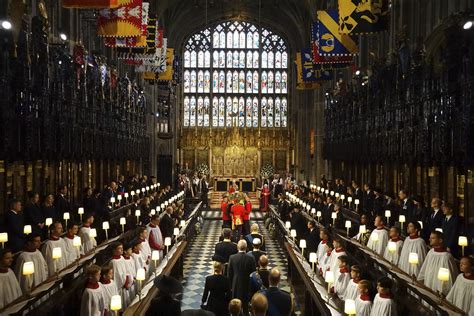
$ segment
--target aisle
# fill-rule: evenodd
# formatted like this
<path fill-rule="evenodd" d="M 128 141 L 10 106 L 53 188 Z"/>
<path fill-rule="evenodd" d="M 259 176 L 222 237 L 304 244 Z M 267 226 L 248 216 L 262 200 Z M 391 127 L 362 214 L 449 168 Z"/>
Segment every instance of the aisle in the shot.
<path fill-rule="evenodd" d="M 212 259 L 215 245 L 218 241 L 221 233 L 221 220 L 205 220 L 203 225 L 201 234 L 192 242 L 184 262 L 184 274 L 182 283 L 184 288 L 182 304 L 182 310 L 191 309 L 199 309 L 200 307 L 205 281 L 205 277 L 213 273 L 212 264 Z M 287 261 L 283 251 L 276 241 L 271 240 L 268 235 L 268 231 L 264 227 L 262 221 L 257 221 L 266 241 L 267 253 L 270 262 L 269 267 L 279 267 L 282 272 L 282 281 L 280 287 L 284 290 L 289 292 L 289 287 L 287 281 Z"/>

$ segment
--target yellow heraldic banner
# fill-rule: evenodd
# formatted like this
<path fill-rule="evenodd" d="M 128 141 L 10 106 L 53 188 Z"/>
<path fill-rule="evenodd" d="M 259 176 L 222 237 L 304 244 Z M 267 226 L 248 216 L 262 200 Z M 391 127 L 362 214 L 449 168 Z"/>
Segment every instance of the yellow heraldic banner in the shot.
<path fill-rule="evenodd" d="M 339 6 L 339 33 L 344 34 L 353 34 L 351 35 L 372 33 L 382 31 L 387 29 L 389 16 L 388 13 L 388 0 L 338 0 Z"/>
<path fill-rule="evenodd" d="M 142 24 L 142 0 L 130 0 L 129 2 L 114 9 L 103 9 L 99 10 L 98 19 L 98 35 L 101 36 L 126 37 L 134 37 L 143 35 Z"/>
<path fill-rule="evenodd" d="M 164 63 L 160 68 L 160 69 L 164 69 L 165 67 L 165 70 L 161 72 L 155 72 L 145 71 L 143 74 L 143 79 L 146 80 L 152 80 L 171 81 L 173 78 L 174 71 L 173 67 L 174 63 L 174 49 L 169 47 L 166 51 L 166 61 L 164 61 Z"/>

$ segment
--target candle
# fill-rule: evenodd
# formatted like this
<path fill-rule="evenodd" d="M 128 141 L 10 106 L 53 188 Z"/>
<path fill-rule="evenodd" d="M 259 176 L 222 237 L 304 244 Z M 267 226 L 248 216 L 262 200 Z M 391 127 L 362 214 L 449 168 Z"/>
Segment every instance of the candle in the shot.
<path fill-rule="evenodd" d="M 146 191 L 149 191 L 150 189 L 150 187 L 148 186 L 146 186 Z"/>
<path fill-rule="evenodd" d="M 63 219 L 67 221 L 68 220 L 70 219 L 70 213 L 69 212 L 65 212 L 63 215 Z"/>
<path fill-rule="evenodd" d="M 359 199 L 355 199 L 354 203 L 356 204 L 354 205 L 359 205 L 360 204 L 360 200 Z"/>
<path fill-rule="evenodd" d="M 466 236 L 459 236 L 458 241 L 458 245 L 462 247 L 462 256 L 464 256 L 464 246 L 465 248 L 468 244 L 468 241 Z"/>
<path fill-rule="evenodd" d="M 310 211 L 311 207 L 308 203 L 306 206 L 306 210 L 309 211 Z"/>
<path fill-rule="evenodd" d="M 420 223 L 420 228 L 423 229 L 423 222 L 422 221 L 418 221 L 419 225 Z"/>
<path fill-rule="evenodd" d="M 344 313 L 346 313 L 348 315 L 355 315 L 356 313 L 356 308 L 355 301 L 350 299 L 346 299 L 344 302 Z"/>
<path fill-rule="evenodd" d="M 24 228 L 24 234 L 27 235 L 32 233 L 32 226 L 30 225 L 25 225 Z"/>
<path fill-rule="evenodd" d="M 178 236 L 180 232 L 179 228 L 175 227 L 173 233 L 174 236 Z"/>
<path fill-rule="evenodd" d="M 114 295 L 111 297 L 111 301 L 110 308 L 111 310 L 117 313 L 118 311 L 122 309 L 122 304 L 121 295 Z"/>
<path fill-rule="evenodd" d="M 138 189 L 134 192 L 138 195 L 140 194 L 140 190 Z"/>
<path fill-rule="evenodd" d="M 52 218 L 46 218 L 45 220 L 45 224 L 48 228 L 52 223 L 53 222 Z"/>
<path fill-rule="evenodd" d="M 91 240 L 92 239 L 96 237 L 97 237 L 97 232 L 95 228 L 91 228 L 89 232 L 89 236 Z"/>

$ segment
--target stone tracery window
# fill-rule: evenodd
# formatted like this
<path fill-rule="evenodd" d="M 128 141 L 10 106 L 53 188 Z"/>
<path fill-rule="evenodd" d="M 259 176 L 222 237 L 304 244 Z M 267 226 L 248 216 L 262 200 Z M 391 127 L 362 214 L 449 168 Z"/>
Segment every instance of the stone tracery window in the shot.
<path fill-rule="evenodd" d="M 282 128 L 286 128 L 288 123 L 287 115 L 288 111 L 288 52 L 286 43 L 281 37 L 264 28 L 259 28 L 250 23 L 238 21 L 227 21 L 199 32 L 191 36 L 185 46 L 184 56 L 183 89 L 183 127 L 197 127 Z"/>

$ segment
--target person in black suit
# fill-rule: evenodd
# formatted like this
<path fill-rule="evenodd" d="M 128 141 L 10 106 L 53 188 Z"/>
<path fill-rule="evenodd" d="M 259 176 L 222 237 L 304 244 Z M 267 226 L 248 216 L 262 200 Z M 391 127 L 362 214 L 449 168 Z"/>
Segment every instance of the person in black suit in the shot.
<path fill-rule="evenodd" d="M 357 182 L 353 180 L 352 182 L 353 192 L 353 201 L 354 203 L 357 198 L 362 204 L 363 202 L 363 194 L 362 190 Z"/>
<path fill-rule="evenodd" d="M 253 257 L 246 254 L 247 245 L 245 240 L 240 240 L 237 245 L 238 249 L 238 253 L 231 255 L 229 259 L 228 276 L 231 281 L 232 287 L 233 298 L 237 298 L 241 300 L 245 316 L 248 312 L 248 308 L 250 285 L 250 280 L 249 278 L 250 274 L 256 270 L 256 265 Z"/>
<path fill-rule="evenodd" d="M 414 220 L 414 209 L 415 207 L 413 201 L 409 197 L 409 195 L 407 191 L 402 189 L 403 190 L 400 190 L 398 195 L 400 200 L 401 209 L 400 211 L 400 215 L 405 215 L 406 221 L 407 222 L 413 222 Z"/>
<path fill-rule="evenodd" d="M 441 199 L 437 198 L 432 198 L 431 203 L 432 212 L 428 215 L 426 219 L 426 223 L 424 223 L 423 236 L 423 237 L 427 242 L 429 240 L 429 236 L 431 232 L 436 230 L 436 228 L 442 228 L 443 223 L 445 215 L 444 214 L 442 210 L 442 203 Z"/>
<path fill-rule="evenodd" d="M 340 203 L 339 202 L 335 204 L 334 211 L 336 214 L 336 218 L 334 221 L 334 226 L 335 228 L 344 230 L 345 228 L 345 224 L 344 217 L 342 211 L 342 207 Z M 331 220 L 332 221 L 333 221 L 332 217 Z M 332 225 L 332 222 L 331 223 Z"/>
<path fill-rule="evenodd" d="M 7 229 L 9 239 L 7 244 L 10 249 L 14 252 L 21 251 L 25 243 L 24 226 L 24 219 L 22 211 L 22 203 L 18 200 L 14 199 L 9 203 L 10 209 L 6 214 L 6 218 L 5 221 Z"/>
<path fill-rule="evenodd" d="M 369 184 L 364 184 L 364 193 L 363 191 L 364 200 L 360 202 L 362 202 L 363 209 L 369 212 L 373 212 L 374 208 L 374 205 L 375 195 L 371 185 Z"/>
<path fill-rule="evenodd" d="M 218 261 L 226 265 L 229 261 L 229 257 L 234 254 L 238 252 L 237 248 L 237 244 L 233 243 L 231 240 L 232 233 L 231 229 L 227 228 L 223 228 L 223 241 L 219 242 L 215 247 L 215 251 L 214 253 L 213 260 Z"/>
<path fill-rule="evenodd" d="M 154 286 L 158 288 L 158 296 L 151 301 L 150 306 L 145 315 L 148 316 L 166 316 L 170 315 L 177 316 L 181 315 L 181 305 L 180 301 L 174 298 L 175 295 L 182 292 L 182 286 L 180 282 L 172 277 L 163 274 L 154 279 Z"/>
<path fill-rule="evenodd" d="M 56 210 L 56 215 L 61 219 L 63 218 L 63 214 L 66 212 L 70 212 L 71 209 L 70 204 L 67 200 L 66 197 L 68 190 L 67 186 L 62 184 L 58 186 L 58 188 L 57 193 L 54 199 L 54 206 Z"/>
<path fill-rule="evenodd" d="M 386 201 L 383 194 L 382 190 L 380 188 L 376 188 L 375 187 L 374 192 L 373 211 L 372 216 L 385 216 L 384 211 L 385 211 Z"/>
<path fill-rule="evenodd" d="M 332 196 L 328 196 L 326 199 L 326 204 L 323 208 L 322 215 L 322 223 L 324 226 L 328 226 L 332 221 L 331 216 L 332 212 L 334 212 L 335 205 L 334 204 L 334 199 Z"/>
<path fill-rule="evenodd" d="M 290 213 L 291 223 L 291 227 L 296 230 L 298 240 L 299 239 L 304 239 L 306 238 L 307 230 L 307 225 L 305 217 L 302 215 L 300 210 L 298 207 L 294 207 L 293 211 Z"/>
<path fill-rule="evenodd" d="M 214 274 L 206 277 L 204 290 L 202 298 L 202 304 L 204 308 L 216 314 L 214 315 L 228 315 L 228 304 L 232 296 L 229 279 L 225 276 L 222 275 L 223 271 L 223 267 L 222 263 L 216 261 L 213 266 L 214 270 Z"/>
<path fill-rule="evenodd" d="M 253 241 L 256 237 L 257 238 L 261 240 L 261 243 L 260 250 L 265 251 L 265 241 L 263 235 L 262 235 L 258 232 L 259 228 L 258 224 L 254 223 L 255 224 L 252 224 L 250 231 L 252 232 L 246 236 L 244 236 L 248 246 L 248 250 L 249 252 L 252 248 Z"/>
<path fill-rule="evenodd" d="M 459 253 L 458 238 L 460 234 L 460 220 L 459 216 L 455 214 L 452 205 L 449 203 L 445 202 L 442 208 L 445 218 L 442 223 L 442 227 L 444 238 L 444 242 L 448 250 L 455 258 L 459 258 Z"/>
<path fill-rule="evenodd" d="M 160 221 L 160 227 L 163 237 L 164 238 L 168 237 L 172 238 L 175 224 L 174 220 L 172 217 L 173 208 L 170 206 L 168 206 Z"/>
<path fill-rule="evenodd" d="M 268 309 L 267 316 L 278 316 L 289 315 L 292 311 L 293 307 L 293 303 L 290 294 L 278 288 L 278 285 L 280 281 L 281 274 L 278 268 L 273 268 L 270 273 L 269 280 L 269 288 L 260 292 L 267 297 L 268 303 Z"/>
<path fill-rule="evenodd" d="M 203 207 L 208 208 L 208 194 L 209 190 L 207 181 L 206 180 L 206 176 L 202 176 L 199 182 L 200 189 L 201 195 L 201 199 L 203 203 Z"/>
<path fill-rule="evenodd" d="M 44 226 L 44 217 L 39 203 L 40 199 L 38 193 L 33 192 L 29 191 L 28 194 L 29 200 L 24 209 L 24 216 L 25 224 L 28 224 L 32 226 L 32 232 L 37 235 L 42 235 Z"/>
<path fill-rule="evenodd" d="M 277 205 L 278 213 L 279 213 L 282 220 L 284 221 L 288 220 L 289 216 L 288 215 L 290 206 L 284 194 L 282 193 L 281 192 L 278 196 L 278 201 Z"/>
<path fill-rule="evenodd" d="M 309 232 L 307 235 L 307 252 L 305 253 L 308 258 L 309 258 L 309 253 L 313 252 L 317 253 L 317 248 L 320 242 L 320 235 L 319 230 L 316 225 L 316 223 L 314 220 L 310 220 L 307 225 Z"/>
<path fill-rule="evenodd" d="M 256 265 L 256 268 L 258 268 L 259 262 L 259 260 L 262 255 L 266 255 L 266 253 L 260 249 L 262 244 L 262 241 L 258 238 L 254 238 L 252 241 L 253 248 L 251 252 L 250 250 L 247 254 L 253 257 L 255 261 Z"/>

